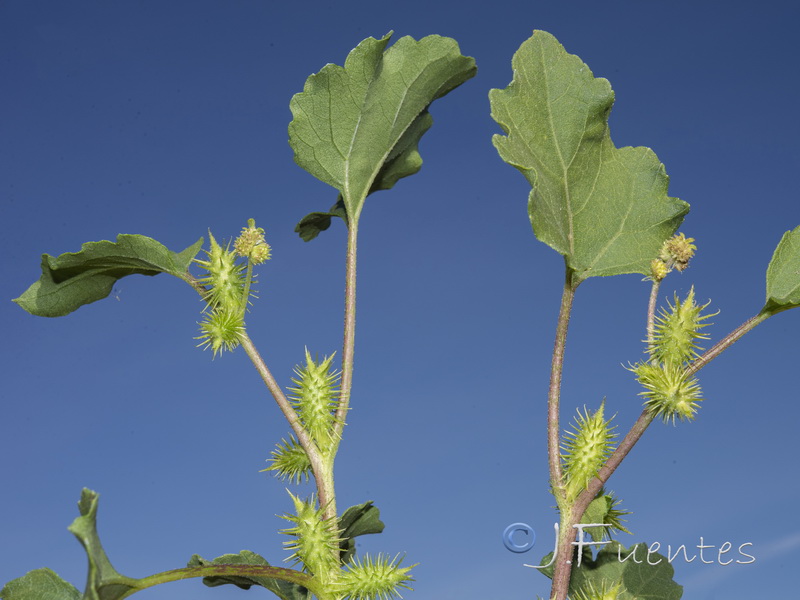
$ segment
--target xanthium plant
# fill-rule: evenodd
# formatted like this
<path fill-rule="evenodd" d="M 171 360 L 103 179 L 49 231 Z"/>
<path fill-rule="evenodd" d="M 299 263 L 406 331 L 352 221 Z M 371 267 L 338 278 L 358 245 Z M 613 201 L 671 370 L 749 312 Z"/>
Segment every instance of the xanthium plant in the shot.
<path fill-rule="evenodd" d="M 598 543 L 625 529 L 620 499 L 605 489 L 606 482 L 655 419 L 674 424 L 694 419 L 702 400 L 697 371 L 770 316 L 800 306 L 800 226 L 782 236 L 767 270 L 766 304 L 749 320 L 706 350 L 707 305 L 697 304 L 694 289 L 657 311 L 659 288 L 671 272 L 686 270 L 696 250 L 695 240 L 677 232 L 690 206 L 668 195 L 666 169 L 649 148 L 615 148 L 607 124 L 614 95 L 608 81 L 596 78 L 580 58 L 569 54 L 552 35 L 537 30 L 512 58 L 514 77 L 508 87 L 490 91 L 491 114 L 503 131 L 492 139 L 501 158 L 521 172 L 531 185 L 527 208 L 534 235 L 562 255 L 565 263 L 565 281 L 557 324 L 547 403 L 549 481 L 560 518 L 556 550 L 542 559 L 541 571 L 552 579 L 550 600 L 629 600 L 645 597 L 655 600 L 677 600 L 683 594 L 670 566 L 632 561 L 617 565 L 610 557 L 624 548 L 615 540 L 596 553 L 573 550 L 579 525 Z M 117 573 L 103 550 L 96 528 L 98 493 L 84 489 L 79 504 L 79 515 L 69 528 L 88 552 L 89 576 L 83 594 L 49 569 L 37 569 L 7 583 L 0 592 L 2 600 L 120 600 L 155 585 L 198 576 L 209 586 L 263 587 L 284 600 L 388 600 L 411 588 L 413 565 L 404 566 L 399 555 L 356 556 L 355 537 L 383 531 L 378 509 L 369 501 L 340 511 L 334 484 L 334 465 L 350 408 L 354 358 L 357 245 L 360 217 L 368 195 L 389 188 L 420 169 L 419 141 L 432 125 L 431 104 L 476 75 L 475 60 L 462 55 L 455 41 L 446 37 L 402 38 L 389 47 L 390 35 L 362 40 L 341 66 L 330 64 L 308 78 L 303 90 L 291 99 L 290 145 L 298 165 L 336 190 L 336 200 L 329 209 L 308 214 L 294 229 L 304 241 L 311 241 L 340 219 L 347 233 L 343 342 L 340 354 L 317 359 L 306 348 L 304 361 L 286 391 L 277 383 L 250 336 L 246 320 L 255 300 L 253 268 L 272 257 L 264 232 L 251 218 L 235 240 L 221 243 L 209 232 L 209 247 L 201 254 L 204 238 L 178 253 L 143 235 L 120 234 L 115 241 L 88 242 L 77 252 L 43 257 L 41 276 L 14 302 L 33 315 L 57 318 L 108 296 L 119 277 L 169 273 L 194 288 L 205 303 L 197 344 L 215 356 L 243 348 L 292 431 L 275 446 L 265 470 L 292 484 L 312 480 L 317 491 L 306 499 L 289 492 L 293 512 L 284 515 L 292 568 L 275 567 L 259 554 L 248 550 L 207 560 L 194 554 L 185 566 L 137 579 Z M 570 315 L 578 286 L 590 277 L 641 274 L 650 285 L 644 359 L 629 367 L 643 388 L 644 409 L 630 430 L 620 437 L 604 399 L 597 408 L 582 408 L 569 431 L 560 430 L 561 379 Z"/>

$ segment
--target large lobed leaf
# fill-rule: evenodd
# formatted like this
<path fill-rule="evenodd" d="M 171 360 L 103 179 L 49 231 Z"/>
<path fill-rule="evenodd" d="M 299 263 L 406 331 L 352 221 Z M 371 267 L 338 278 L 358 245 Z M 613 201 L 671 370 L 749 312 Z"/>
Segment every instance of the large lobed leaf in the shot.
<path fill-rule="evenodd" d="M 357 223 L 366 196 L 374 191 L 391 188 L 399 179 L 418 172 L 422 162 L 417 146 L 421 137 L 433 123 L 426 109 L 436 99 L 443 96 L 477 73 L 473 58 L 462 56 L 455 40 L 435 35 L 416 40 L 406 35 L 386 50 L 391 33 L 378 40 L 369 37 L 350 52 L 343 67 L 330 64 L 308 78 L 303 91 L 292 98 L 290 106 L 294 118 L 289 127 L 290 144 L 294 151 L 296 162 L 311 174 L 337 189 L 349 224 Z M 312 239 L 329 225 L 331 216 L 344 216 L 340 210 L 326 213 L 312 213 L 299 224 L 297 230 L 305 240 Z"/>
<path fill-rule="evenodd" d="M 763 310 L 767 312 L 773 313 L 795 307 L 800 306 L 800 225 L 793 230 L 786 232 L 776 248 L 767 270 L 767 297 L 766 304 Z"/>
<path fill-rule="evenodd" d="M 589 277 L 633 273 L 649 274 L 651 260 L 656 257 L 664 240 L 673 235 L 689 208 L 685 202 L 667 196 L 668 179 L 663 166 L 650 148 L 616 148 L 610 138 L 607 121 L 615 97 L 607 79 L 594 78 L 589 68 L 576 56 L 568 54 L 554 36 L 542 31 L 536 31 L 513 56 L 514 79 L 506 89 L 490 91 L 492 115 L 506 134 L 493 136 L 493 142 L 503 160 L 520 170 L 530 182 L 529 214 L 536 237 L 563 255 L 577 282 Z"/>
<path fill-rule="evenodd" d="M 616 541 L 612 541 L 599 551 L 595 559 L 582 564 L 580 568 L 574 569 L 570 584 L 570 590 L 585 589 L 590 584 L 599 589 L 606 582 L 621 582 L 622 586 L 618 596 L 618 600 L 680 600 L 684 588 L 673 580 L 674 569 L 665 556 L 655 552 L 648 554 L 647 544 L 637 544 L 627 549 Z M 627 561 L 622 562 L 620 558 L 630 557 Z M 634 562 L 634 558 L 640 562 Z"/>
<path fill-rule="evenodd" d="M 684 588 L 673 580 L 674 570 L 668 558 L 657 552 L 648 552 L 648 546 L 642 542 L 627 549 L 617 541 L 610 541 L 599 550 L 594 558 L 590 549 L 586 546 L 582 547 L 581 565 L 577 564 L 577 549 L 574 558 L 574 565 L 570 580 L 570 598 L 579 592 L 593 588 L 598 590 L 619 584 L 617 600 L 680 600 Z M 554 570 L 552 566 L 541 569 L 541 573 L 552 579 Z M 542 559 L 542 565 L 548 565 L 552 559 L 551 552 Z"/>
<path fill-rule="evenodd" d="M 176 253 L 149 237 L 131 234 L 118 234 L 116 243 L 107 240 L 84 243 L 78 253 L 63 253 L 56 258 L 44 253 L 41 264 L 42 274 L 15 302 L 28 312 L 36 316 L 55 317 L 67 315 L 81 306 L 107 297 L 118 279 L 133 274 L 152 276 L 163 272 L 186 279 L 189 265 L 202 246 L 203 238 L 182 252 Z"/>

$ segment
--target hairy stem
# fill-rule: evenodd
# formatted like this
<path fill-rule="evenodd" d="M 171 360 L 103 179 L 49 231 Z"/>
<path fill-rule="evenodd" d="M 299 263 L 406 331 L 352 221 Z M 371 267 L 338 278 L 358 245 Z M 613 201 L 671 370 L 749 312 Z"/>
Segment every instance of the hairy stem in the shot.
<path fill-rule="evenodd" d="M 243 290 L 242 299 L 242 315 L 246 314 L 248 304 L 250 296 L 250 291 L 252 280 L 252 263 L 248 258 L 246 268 L 245 285 Z"/>
<path fill-rule="evenodd" d="M 323 509 L 325 518 L 337 517 L 334 488 L 331 474 L 316 445 L 300 421 L 299 417 L 273 376 L 250 338 L 245 332 L 240 335 L 240 343 L 251 360 L 262 379 L 277 403 L 281 411 L 289 423 L 295 435 L 309 458 L 316 483 L 319 503 Z"/>
<path fill-rule="evenodd" d="M 658 293 L 661 284 L 660 280 L 653 279 L 651 289 L 648 305 L 646 330 L 647 332 L 647 344 L 648 350 L 652 348 L 654 343 L 655 327 L 655 317 Z"/>
<path fill-rule="evenodd" d="M 582 506 L 584 511 L 623 460 L 642 436 L 655 417 L 649 410 L 645 409 L 589 485 L 580 495 L 576 502 L 576 510 Z M 743 336 L 772 315 L 766 312 L 761 312 L 749 319 L 722 339 L 709 350 L 690 364 L 687 368 L 687 375 L 693 375 Z"/>
<path fill-rule="evenodd" d="M 356 319 L 356 269 L 357 247 L 357 220 L 352 218 L 348 224 L 348 241 L 346 258 L 345 303 L 344 328 L 342 359 L 342 371 L 340 396 L 336 412 L 334 429 L 337 449 L 341 439 L 349 404 L 352 386 Z"/>
<path fill-rule="evenodd" d="M 563 292 L 557 324 L 552 360 L 548 398 L 548 455 L 551 487 L 560 507 L 565 497 L 560 448 L 560 427 L 559 420 L 561 383 L 567 333 L 575 291 L 577 284 L 573 283 L 572 271 L 567 267 Z"/>
<path fill-rule="evenodd" d="M 710 349 L 691 363 L 687 369 L 687 374 L 692 375 L 701 369 L 725 350 L 751 330 L 771 316 L 773 313 L 763 311 L 749 319 L 722 339 Z"/>
<path fill-rule="evenodd" d="M 562 516 L 557 546 L 555 567 L 551 591 L 551 600 L 565 600 L 568 592 L 571 573 L 571 541 L 574 534 L 572 518 L 574 513 L 567 504 L 565 492 L 560 450 L 560 392 L 567 334 L 574 296 L 578 283 L 574 281 L 572 270 L 567 267 L 564 286 L 557 324 L 552 361 L 548 397 L 548 453 L 551 488 Z"/>

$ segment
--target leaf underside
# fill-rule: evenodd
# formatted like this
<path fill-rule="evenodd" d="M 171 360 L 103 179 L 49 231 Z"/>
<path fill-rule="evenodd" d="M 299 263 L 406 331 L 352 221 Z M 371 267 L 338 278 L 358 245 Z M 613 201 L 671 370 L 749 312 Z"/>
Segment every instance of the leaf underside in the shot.
<path fill-rule="evenodd" d="M 423 163 L 417 147 L 420 139 L 433 123 L 427 109 L 434 100 L 447 94 L 476 73 L 475 60 L 461 55 L 457 43 L 449 38 L 433 35 L 417 41 L 407 35 L 386 50 L 391 33 L 380 39 L 368 38 L 350 52 L 343 67 L 330 64 L 308 78 L 303 91 L 292 98 L 290 106 L 294 118 L 289 126 L 289 139 L 297 164 L 322 181 L 339 191 L 340 209 L 322 213 L 313 213 L 302 220 L 296 229 L 307 242 L 329 226 L 331 216 L 346 217 L 349 226 L 357 225 L 366 196 L 374 191 L 390 189 L 399 179 L 416 173 Z"/>
<path fill-rule="evenodd" d="M 5 600 L 80 600 L 83 596 L 73 585 L 63 580 L 54 572 L 47 568 L 41 568 L 29 572 L 24 576 L 8 582 L 0 591 L 0 599 Z"/>
<path fill-rule="evenodd" d="M 380 519 L 380 510 L 374 506 L 372 500 L 362 504 L 350 507 L 342 515 L 339 521 L 340 533 L 340 557 L 343 564 L 350 563 L 355 553 L 355 537 L 363 535 L 381 533 L 385 525 Z"/>
<path fill-rule="evenodd" d="M 568 54 L 557 40 L 546 32 L 536 31 L 513 56 L 514 79 L 506 89 L 490 91 L 492 116 L 507 135 L 494 134 L 493 142 L 503 160 L 520 170 L 532 186 L 528 206 L 530 218 L 536 237 L 562 254 L 578 282 L 590 277 L 634 273 L 649 274 L 651 260 L 657 256 L 663 241 L 672 236 L 690 208 L 684 201 L 667 196 L 668 178 L 664 168 L 652 150 L 642 147 L 616 148 L 611 140 L 607 121 L 615 97 L 607 79 L 594 78 L 589 68 L 576 56 Z"/>
<path fill-rule="evenodd" d="M 800 305 L 800 225 L 793 230 L 786 232 L 779 243 L 769 264 L 767 271 L 767 299 L 764 311 L 773 313 L 795 307 Z"/>
<path fill-rule="evenodd" d="M 131 234 L 118 234 L 116 243 L 107 240 L 84 243 L 78 253 L 64 253 L 55 258 L 45 253 L 42 258 L 40 279 L 32 284 L 15 302 L 28 312 L 36 316 L 55 317 L 67 315 L 82 306 L 107 297 L 118 279 L 134 274 L 152 276 L 163 272 L 185 279 L 187 275 L 189 265 L 202 246 L 203 238 L 185 250 L 179 253 L 172 252 L 155 240 L 146 236 Z"/>

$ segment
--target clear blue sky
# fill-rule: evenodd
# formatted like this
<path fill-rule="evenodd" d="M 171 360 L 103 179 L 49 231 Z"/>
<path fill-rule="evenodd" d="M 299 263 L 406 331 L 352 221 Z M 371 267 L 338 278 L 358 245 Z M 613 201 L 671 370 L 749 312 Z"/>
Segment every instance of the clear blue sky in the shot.
<path fill-rule="evenodd" d="M 533 237 L 526 214 L 527 183 L 494 150 L 487 92 L 510 83 L 512 54 L 534 29 L 547 30 L 613 85 L 617 99 L 610 123 L 615 144 L 652 146 L 671 176 L 670 192 L 693 206 L 681 230 L 698 241 L 699 254 L 687 273 L 668 277 L 661 298 L 690 289 L 720 312 L 709 331 L 716 340 L 759 310 L 764 301 L 764 271 L 781 234 L 799 224 L 798 9 L 793 2 L 509 2 L 346 2 L 1 2 L 0 11 L 0 221 L 5 236 L 0 313 L 3 334 L 0 451 L 0 583 L 46 565 L 83 589 L 85 554 L 67 530 L 83 486 L 101 492 L 100 532 L 117 570 L 136 577 L 183 566 L 194 552 L 207 558 L 248 548 L 281 565 L 280 515 L 291 508 L 283 483 L 258 471 L 288 428 L 242 351 L 216 359 L 194 347 L 201 303 L 191 288 L 168 276 L 124 278 L 109 298 L 60 319 L 33 318 L 10 302 L 38 277 L 40 254 L 77 251 L 83 242 L 142 232 L 179 251 L 212 228 L 216 237 L 234 236 L 250 216 L 266 229 L 275 259 L 258 269 L 260 298 L 247 325 L 277 378 L 286 385 L 305 347 L 321 355 L 340 350 L 345 229 L 338 223 L 310 244 L 293 234 L 294 223 L 310 211 L 328 209 L 336 193 L 295 165 L 287 140 L 290 97 L 327 62 L 342 63 L 350 49 L 367 36 L 440 34 L 454 37 L 478 65 L 478 76 L 432 106 L 434 126 L 422 140 L 423 171 L 368 199 L 361 222 L 358 325 L 353 405 L 336 469 L 340 507 L 374 499 L 386 524 L 385 534 L 360 538 L 359 551 L 406 553 L 418 579 L 407 600 L 526 599 L 547 594 L 549 580 L 524 566 L 550 550 L 555 514 L 547 487 L 544 399 L 563 269 L 560 257 Z M 750 544 L 751 565 L 674 564 L 687 600 L 793 597 L 800 537 L 794 510 L 800 495 L 797 465 L 799 310 L 776 315 L 700 373 L 706 400 L 693 424 L 654 425 L 609 484 L 633 513 L 623 543 Z M 640 359 L 648 286 L 637 276 L 590 280 L 579 288 L 568 346 L 563 394 L 564 420 L 585 403 L 595 408 L 604 396 L 623 434 L 641 411 L 637 385 L 622 365 Z M 262 592 L 206 588 L 194 580 L 142 592 L 141 600 L 235 598 Z M 502 530 L 516 520 L 531 524 L 542 539 L 528 555 L 511 554 L 501 543 Z"/>

